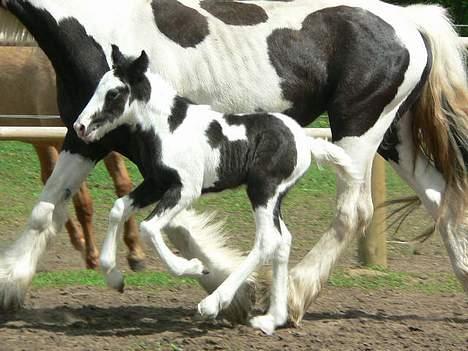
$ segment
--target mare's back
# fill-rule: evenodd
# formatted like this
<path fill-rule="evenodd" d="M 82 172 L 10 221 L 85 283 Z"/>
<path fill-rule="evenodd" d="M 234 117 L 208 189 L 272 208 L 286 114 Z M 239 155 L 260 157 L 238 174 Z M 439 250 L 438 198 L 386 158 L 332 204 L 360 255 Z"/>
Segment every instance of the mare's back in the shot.
<path fill-rule="evenodd" d="M 47 58 L 40 48 L 36 47 L 0 47 L 0 114 L 53 115 L 57 115 L 55 77 L 53 69 Z"/>

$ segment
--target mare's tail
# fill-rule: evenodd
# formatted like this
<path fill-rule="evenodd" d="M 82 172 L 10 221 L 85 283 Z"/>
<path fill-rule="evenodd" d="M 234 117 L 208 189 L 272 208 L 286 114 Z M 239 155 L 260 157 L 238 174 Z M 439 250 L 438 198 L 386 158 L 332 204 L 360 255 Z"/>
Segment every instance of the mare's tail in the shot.
<path fill-rule="evenodd" d="M 434 164 L 446 181 L 447 188 L 441 208 L 443 214 L 449 207 L 451 213 L 458 221 L 463 219 L 468 203 L 468 179 L 467 175 L 468 161 L 468 91 L 466 65 L 466 47 L 457 34 L 447 14 L 446 10 L 438 6 L 414 5 L 405 8 L 404 12 L 417 27 L 428 43 L 432 65 L 428 80 L 424 87 L 421 95 L 412 108 L 412 133 L 415 144 Z"/>

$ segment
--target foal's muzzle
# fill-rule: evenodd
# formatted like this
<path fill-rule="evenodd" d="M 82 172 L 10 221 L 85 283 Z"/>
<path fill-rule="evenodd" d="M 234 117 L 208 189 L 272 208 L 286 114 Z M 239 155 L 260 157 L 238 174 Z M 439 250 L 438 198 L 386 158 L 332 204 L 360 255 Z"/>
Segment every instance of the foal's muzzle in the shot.
<path fill-rule="evenodd" d="M 75 122 L 73 126 L 73 127 L 75 131 L 78 136 L 79 137 L 83 139 L 86 135 L 86 127 L 84 124 L 77 122 Z"/>

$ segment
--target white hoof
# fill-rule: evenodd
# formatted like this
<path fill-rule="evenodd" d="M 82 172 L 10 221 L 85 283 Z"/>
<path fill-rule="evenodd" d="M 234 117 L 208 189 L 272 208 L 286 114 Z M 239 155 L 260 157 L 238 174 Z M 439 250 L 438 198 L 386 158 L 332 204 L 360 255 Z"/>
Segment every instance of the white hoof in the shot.
<path fill-rule="evenodd" d="M 121 272 L 115 268 L 112 268 L 106 275 L 106 279 L 107 285 L 111 288 L 123 293 L 124 289 L 124 278 Z"/>
<path fill-rule="evenodd" d="M 203 263 L 198 259 L 196 258 L 192 258 L 194 259 L 189 260 L 187 266 L 185 270 L 184 275 L 191 276 L 199 277 L 205 275 L 209 273 L 204 267 Z"/>
<path fill-rule="evenodd" d="M 269 335 L 273 334 L 275 330 L 277 325 L 276 325 L 274 317 L 270 315 L 262 315 L 264 316 L 259 316 L 255 317 L 250 320 L 250 325 L 254 328 L 262 330 L 265 334 Z"/>
<path fill-rule="evenodd" d="M 190 260 L 178 257 L 177 260 L 168 267 L 171 273 L 176 276 L 200 277 L 204 275 L 208 274 L 204 267 L 203 263 L 198 259 L 194 258 Z"/>
<path fill-rule="evenodd" d="M 211 294 L 200 302 L 198 305 L 198 311 L 201 317 L 205 319 L 212 319 L 216 318 L 220 311 L 220 304 L 219 299 L 216 294 Z"/>

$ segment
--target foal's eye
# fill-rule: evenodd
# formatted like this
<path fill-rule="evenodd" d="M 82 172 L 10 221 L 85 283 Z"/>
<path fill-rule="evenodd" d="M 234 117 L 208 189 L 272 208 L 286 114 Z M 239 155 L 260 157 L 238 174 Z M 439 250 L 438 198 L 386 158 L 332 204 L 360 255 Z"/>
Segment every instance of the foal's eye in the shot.
<path fill-rule="evenodd" d="M 117 90 L 110 90 L 107 94 L 108 99 L 113 100 L 117 98 L 119 96 L 120 92 Z"/>

